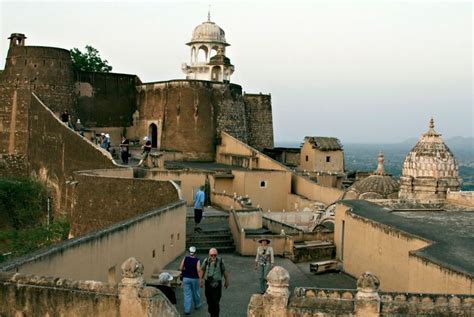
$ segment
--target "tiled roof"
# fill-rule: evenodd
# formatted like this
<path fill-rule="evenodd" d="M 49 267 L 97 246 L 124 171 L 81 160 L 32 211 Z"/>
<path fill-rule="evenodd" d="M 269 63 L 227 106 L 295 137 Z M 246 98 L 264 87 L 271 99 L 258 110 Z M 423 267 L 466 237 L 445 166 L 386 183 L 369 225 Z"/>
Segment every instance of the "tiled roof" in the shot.
<path fill-rule="evenodd" d="M 340 141 L 337 138 L 333 137 L 321 137 L 317 136 L 315 137 L 311 137 L 307 136 L 304 141 L 308 140 L 307 141 L 312 144 L 313 148 L 316 148 L 322 151 L 329 151 L 342 150 L 342 145 Z"/>

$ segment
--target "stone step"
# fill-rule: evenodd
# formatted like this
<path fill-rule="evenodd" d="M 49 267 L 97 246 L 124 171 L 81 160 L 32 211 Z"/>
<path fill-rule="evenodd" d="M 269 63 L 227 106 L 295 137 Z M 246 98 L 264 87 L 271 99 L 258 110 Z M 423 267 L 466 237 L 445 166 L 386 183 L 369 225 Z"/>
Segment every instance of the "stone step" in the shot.
<path fill-rule="evenodd" d="M 223 247 L 217 247 L 218 253 L 234 253 L 235 251 L 235 247 L 233 246 L 225 246 Z M 197 247 L 197 253 L 200 258 L 204 255 L 204 256 L 207 255 L 210 248 L 216 246 L 212 246 L 210 247 Z"/>
<path fill-rule="evenodd" d="M 215 241 L 211 242 L 192 242 L 186 243 L 188 249 L 190 246 L 194 246 L 197 248 L 205 248 L 209 249 L 210 248 L 215 247 L 219 249 L 221 247 L 235 247 L 233 241 Z"/>
<path fill-rule="evenodd" d="M 197 236 L 192 237 L 188 237 L 186 240 L 187 244 L 189 242 L 210 242 L 208 243 L 217 242 L 233 242 L 233 238 L 231 236 L 213 237 L 214 236 L 202 237 L 197 235 Z"/>

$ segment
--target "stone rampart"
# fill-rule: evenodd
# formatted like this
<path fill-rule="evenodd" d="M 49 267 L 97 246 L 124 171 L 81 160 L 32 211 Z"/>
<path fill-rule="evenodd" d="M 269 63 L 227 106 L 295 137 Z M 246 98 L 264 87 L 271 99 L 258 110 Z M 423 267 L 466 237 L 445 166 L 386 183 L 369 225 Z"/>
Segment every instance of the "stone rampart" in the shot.
<path fill-rule="evenodd" d="M 253 147 L 261 151 L 265 148 L 273 148 L 274 144 L 273 129 L 271 95 L 261 94 L 246 94 L 244 96 L 245 107 L 248 130 L 248 144 Z"/>
<path fill-rule="evenodd" d="M 80 118 L 83 125 L 90 127 L 120 127 L 125 128 L 131 126 L 133 113 L 137 110 L 137 93 L 136 86 L 141 83 L 138 77 L 135 75 L 112 73 L 102 73 L 78 71 L 75 75 L 75 94 L 77 98 L 77 105 L 74 110 L 75 115 Z"/>
<path fill-rule="evenodd" d="M 170 181 L 161 181 L 149 179 L 143 179 L 128 177 L 119 177 L 107 175 L 109 171 L 105 170 L 105 176 L 98 170 L 76 172 L 74 178 L 76 182 L 71 185 L 75 203 L 73 205 L 71 213 L 71 236 L 78 236 L 108 227 L 114 224 L 137 216 L 147 211 L 152 210 L 179 200 L 180 198 L 176 189 Z"/>
<path fill-rule="evenodd" d="M 100 148 L 69 128 L 54 115 L 54 114 L 37 96 L 33 95 L 30 106 L 29 113 L 28 130 L 30 131 L 28 141 L 28 158 L 30 169 L 30 173 L 46 183 L 50 190 L 53 200 L 53 206 L 56 214 L 68 214 L 70 211 L 70 202 L 68 198 L 67 183 L 72 180 L 74 171 L 82 170 L 106 168 L 112 168 L 116 167 L 110 155 L 110 153 Z"/>
<path fill-rule="evenodd" d="M 146 286 L 141 276 L 143 272 L 143 265 L 132 257 L 122 264 L 122 279 L 119 285 L 90 280 L 84 281 L 34 275 L 27 275 L 16 273 L 0 273 L 0 316 L 6 316 L 115 316 L 119 317 L 158 316 L 179 316 L 177 310 L 158 289 Z M 130 275 L 131 265 L 139 268 Z"/>
<path fill-rule="evenodd" d="M 16 89 L 21 87 L 30 91 L 20 91 L 25 96 L 18 96 L 29 99 L 32 91 L 56 113 L 65 109 L 72 109 L 75 103 L 75 98 L 73 93 L 74 77 L 71 58 L 68 50 L 58 48 L 34 46 L 11 46 L 8 52 L 4 71 L 2 75 L 3 79 L 3 84 Z"/>
<path fill-rule="evenodd" d="M 161 149 L 166 150 L 183 152 L 185 158 L 192 160 L 214 160 L 215 148 L 220 131 L 225 131 L 245 142 L 247 141 L 247 133 L 245 119 L 245 110 L 240 86 L 231 84 L 193 80 L 175 80 L 166 82 L 148 83 L 138 86 L 139 96 L 139 119 L 137 123 L 140 131 L 138 135 L 148 135 L 150 125 L 154 123 L 162 134 L 158 136 Z"/>

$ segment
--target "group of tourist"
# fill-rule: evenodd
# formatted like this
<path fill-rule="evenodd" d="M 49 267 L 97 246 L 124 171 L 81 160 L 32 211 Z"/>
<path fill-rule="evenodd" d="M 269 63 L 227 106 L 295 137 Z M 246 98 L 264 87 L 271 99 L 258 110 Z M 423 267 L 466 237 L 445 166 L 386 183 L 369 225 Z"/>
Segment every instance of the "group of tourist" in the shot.
<path fill-rule="evenodd" d="M 193 304 L 195 310 L 199 310 L 202 306 L 200 292 L 200 288 L 204 287 L 205 294 L 208 307 L 208 311 L 211 317 L 218 317 L 220 310 L 219 304 L 222 294 L 222 285 L 226 289 L 229 285 L 229 275 L 225 268 L 224 262 L 222 258 L 218 256 L 217 248 L 211 248 L 206 259 L 201 263 L 196 256 L 196 247 L 192 246 L 189 249 L 189 254 L 185 256 L 181 262 L 180 267 L 182 274 L 184 297 L 183 307 L 185 315 L 190 315 Z"/>

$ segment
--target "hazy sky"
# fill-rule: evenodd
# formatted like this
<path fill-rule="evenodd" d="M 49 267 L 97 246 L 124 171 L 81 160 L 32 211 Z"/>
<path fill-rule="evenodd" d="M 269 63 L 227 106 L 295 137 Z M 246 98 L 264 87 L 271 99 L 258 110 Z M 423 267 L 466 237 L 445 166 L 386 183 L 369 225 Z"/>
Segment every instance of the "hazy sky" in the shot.
<path fill-rule="evenodd" d="M 227 55 L 236 67 L 231 82 L 239 84 L 249 93 L 272 93 L 275 142 L 302 140 L 305 135 L 335 136 L 346 142 L 396 142 L 419 135 L 426 131 L 430 116 L 435 117 L 436 129 L 446 138 L 454 136 L 474 136 L 472 86 L 472 3 L 468 1 L 393 1 L 385 0 L 363 1 L 223 1 L 36 1 L 0 1 L 0 59 L 4 61 L 8 47 L 8 36 L 13 32 L 26 33 L 28 45 L 83 49 L 86 44 L 97 48 L 113 67 L 114 72 L 136 74 L 145 82 L 185 78 L 180 65 L 189 61 L 189 47 L 184 44 L 190 40 L 193 29 L 207 18 L 208 4 L 211 4 L 211 19 L 226 31 L 226 40 L 232 45 L 227 49 Z"/>

